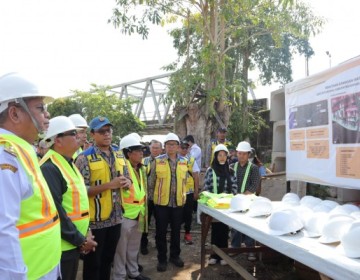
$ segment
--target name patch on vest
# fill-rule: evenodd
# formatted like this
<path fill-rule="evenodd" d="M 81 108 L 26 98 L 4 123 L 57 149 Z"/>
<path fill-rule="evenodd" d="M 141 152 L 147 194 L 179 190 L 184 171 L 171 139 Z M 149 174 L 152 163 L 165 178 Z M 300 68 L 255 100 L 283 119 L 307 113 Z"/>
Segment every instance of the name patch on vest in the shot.
<path fill-rule="evenodd" d="M 14 166 L 9 164 L 0 164 L 1 171 L 2 170 L 9 170 L 13 172 L 14 173 L 18 172 L 16 171 L 19 169 Z"/>
<path fill-rule="evenodd" d="M 90 162 L 96 162 L 101 161 L 101 158 L 98 158 L 94 159 L 90 159 Z"/>

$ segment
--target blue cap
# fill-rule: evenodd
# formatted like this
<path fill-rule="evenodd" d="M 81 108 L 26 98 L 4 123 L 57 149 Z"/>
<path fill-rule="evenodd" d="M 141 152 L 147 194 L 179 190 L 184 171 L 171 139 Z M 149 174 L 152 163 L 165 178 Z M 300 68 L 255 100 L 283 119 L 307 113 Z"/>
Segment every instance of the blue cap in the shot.
<path fill-rule="evenodd" d="M 91 120 L 89 126 L 91 130 L 97 130 L 106 125 L 112 125 L 109 120 L 105 117 L 100 116 Z"/>

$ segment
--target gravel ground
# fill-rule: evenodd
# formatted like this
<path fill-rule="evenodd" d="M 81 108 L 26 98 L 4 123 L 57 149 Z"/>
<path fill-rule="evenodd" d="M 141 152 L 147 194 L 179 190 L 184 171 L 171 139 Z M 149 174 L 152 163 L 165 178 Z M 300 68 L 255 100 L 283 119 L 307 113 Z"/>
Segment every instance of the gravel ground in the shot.
<path fill-rule="evenodd" d="M 200 225 L 193 223 L 193 228 L 192 235 L 194 243 L 191 245 L 186 245 L 182 240 L 181 247 L 182 249 L 181 256 L 185 263 L 184 268 L 178 268 L 169 262 L 167 271 L 161 273 L 156 271 L 157 259 L 157 254 L 154 237 L 154 229 L 150 226 L 149 243 L 149 254 L 145 256 L 140 254 L 139 258 L 139 262 L 144 268 L 142 274 L 147 276 L 154 280 L 163 280 L 167 279 L 180 280 L 191 280 L 202 279 L 206 280 L 231 279 L 242 279 L 239 274 L 228 265 L 224 266 L 218 264 L 210 266 L 206 264 L 204 275 L 200 276 L 200 252 L 201 230 Z M 253 262 L 248 261 L 246 254 L 240 254 L 233 257 L 236 261 L 255 277 L 262 280 L 275 279 L 282 280 L 311 279 L 318 279 L 317 273 L 312 273 L 305 267 L 299 267 L 290 259 L 275 252 L 263 253 L 261 259 Z M 80 265 L 77 280 L 82 279 L 82 263 L 80 260 Z M 209 233 L 207 242 L 210 243 L 210 233 Z M 182 231 L 181 238 L 183 239 L 184 234 Z"/>

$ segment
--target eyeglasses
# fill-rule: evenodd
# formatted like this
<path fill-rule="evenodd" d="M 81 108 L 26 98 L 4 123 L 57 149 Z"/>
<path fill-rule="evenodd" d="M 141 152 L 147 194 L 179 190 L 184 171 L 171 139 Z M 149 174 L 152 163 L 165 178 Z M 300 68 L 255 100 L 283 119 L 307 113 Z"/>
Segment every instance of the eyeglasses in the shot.
<path fill-rule="evenodd" d="M 182 148 L 184 150 L 190 148 L 187 146 L 181 146 L 181 150 Z"/>
<path fill-rule="evenodd" d="M 111 134 L 113 132 L 112 128 L 105 128 L 104 129 L 100 129 L 93 131 L 96 133 L 100 133 L 98 134 L 105 135 L 107 133 Z"/>
<path fill-rule="evenodd" d="M 77 131 L 75 130 L 74 130 L 67 132 L 58 134 L 57 137 L 62 137 L 71 136 L 75 136 L 77 135 Z"/>

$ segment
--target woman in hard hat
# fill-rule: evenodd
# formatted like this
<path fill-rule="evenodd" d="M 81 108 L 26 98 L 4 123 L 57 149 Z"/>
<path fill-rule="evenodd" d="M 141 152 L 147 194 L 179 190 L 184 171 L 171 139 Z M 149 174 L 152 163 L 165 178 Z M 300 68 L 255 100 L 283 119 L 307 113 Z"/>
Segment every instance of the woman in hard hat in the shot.
<path fill-rule="evenodd" d="M 211 164 L 211 167 L 208 168 L 205 175 L 204 186 L 204 190 L 214 193 L 236 193 L 237 191 L 236 180 L 233 173 L 230 171 L 229 164 L 227 159 L 229 152 L 226 146 L 222 144 L 220 144 L 215 147 L 214 152 L 214 158 Z M 229 227 L 225 224 L 218 222 L 212 223 L 211 238 L 211 244 L 213 244 L 220 248 L 228 248 L 228 243 Z M 227 265 L 226 261 L 216 254 L 211 254 L 208 264 L 213 265 L 218 262 L 222 265 Z"/>

